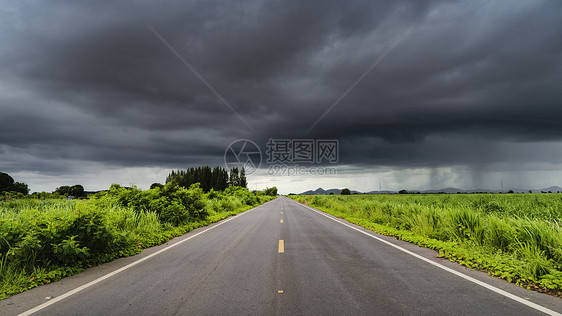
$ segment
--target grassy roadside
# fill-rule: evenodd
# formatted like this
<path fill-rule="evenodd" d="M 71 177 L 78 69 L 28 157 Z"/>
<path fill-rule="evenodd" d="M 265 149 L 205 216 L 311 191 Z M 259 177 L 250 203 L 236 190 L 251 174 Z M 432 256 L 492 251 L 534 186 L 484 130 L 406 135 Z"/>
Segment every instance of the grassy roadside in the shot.
<path fill-rule="evenodd" d="M 259 192 L 253 192 L 240 188 L 230 188 L 222 192 L 203 193 L 197 186 L 186 189 L 176 187 L 158 188 L 144 191 L 114 187 L 106 194 L 101 194 L 88 200 L 64 200 L 54 199 L 44 200 L 24 199 L 0 203 L 0 300 L 40 285 L 49 283 L 80 272 L 86 268 L 108 262 L 117 258 L 136 254 L 145 248 L 161 244 L 175 237 L 180 236 L 194 229 L 207 225 L 248 210 L 274 198 Z"/>
<path fill-rule="evenodd" d="M 471 268 L 485 271 L 492 275 L 526 288 L 562 297 L 562 230 L 559 225 L 562 211 L 562 200 L 560 195 L 483 195 L 418 195 L 352 196 L 289 196 L 295 200 L 314 207 L 333 215 L 381 234 L 390 236 L 439 251 L 439 256 Z"/>

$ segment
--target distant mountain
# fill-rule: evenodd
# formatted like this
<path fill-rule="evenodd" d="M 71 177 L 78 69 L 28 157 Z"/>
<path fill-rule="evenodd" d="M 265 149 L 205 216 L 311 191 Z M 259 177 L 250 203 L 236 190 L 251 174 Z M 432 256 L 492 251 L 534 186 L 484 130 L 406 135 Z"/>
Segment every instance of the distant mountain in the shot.
<path fill-rule="evenodd" d="M 425 190 L 420 192 L 423 193 L 440 193 L 455 194 L 459 192 L 464 192 L 464 190 L 457 188 L 449 188 L 451 187 L 443 189 L 435 190 Z"/>
<path fill-rule="evenodd" d="M 551 192 L 555 193 L 558 192 L 562 192 L 562 188 L 558 186 L 551 186 L 551 187 L 539 189 L 537 190 L 533 190 L 534 193 L 545 192 Z"/>
<path fill-rule="evenodd" d="M 300 195 L 327 195 L 332 194 L 337 195 L 341 194 L 341 189 L 332 189 L 324 190 L 323 188 L 319 188 L 315 190 L 310 190 L 300 193 Z M 351 193 L 354 194 L 363 194 L 362 192 L 351 190 Z"/>
<path fill-rule="evenodd" d="M 410 193 L 434 194 L 439 193 L 453 194 L 462 193 L 506 193 L 511 190 L 515 193 L 528 193 L 529 189 L 514 188 L 503 190 L 490 190 L 482 189 L 464 190 L 462 189 L 449 187 L 449 188 L 440 189 L 434 190 L 406 190 Z M 334 189 L 324 190 L 323 188 L 319 188 L 315 190 L 310 190 L 300 193 L 300 195 L 328 195 L 331 193 L 335 195 L 339 195 L 341 193 L 341 189 Z M 552 186 L 547 188 L 537 189 L 532 189 L 533 193 L 549 192 L 553 193 L 562 192 L 562 187 L 558 186 Z M 385 190 L 381 191 L 376 191 L 362 192 L 354 190 L 350 190 L 352 194 L 397 194 L 398 191 Z"/>
<path fill-rule="evenodd" d="M 373 191 L 365 192 L 365 194 L 396 194 L 399 192 L 395 191 L 384 190 L 382 191 Z"/>

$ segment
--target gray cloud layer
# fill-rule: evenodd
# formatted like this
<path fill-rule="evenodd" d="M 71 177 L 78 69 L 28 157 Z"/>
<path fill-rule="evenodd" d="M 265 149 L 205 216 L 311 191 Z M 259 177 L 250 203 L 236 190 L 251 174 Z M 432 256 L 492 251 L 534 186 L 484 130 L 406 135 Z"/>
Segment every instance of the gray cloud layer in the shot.
<path fill-rule="evenodd" d="M 158 4 L 150 1 L 125 4 L 61 1 L 30 4 L 5 4 L 0 9 L 0 120 L 0 167 L 6 171 L 73 172 L 73 166 L 91 161 L 116 166 L 149 166 L 178 167 L 199 163 L 220 163 L 225 148 L 233 139 L 248 138 L 265 145 L 267 138 L 339 138 L 341 163 L 362 166 L 388 165 L 393 167 L 464 165 L 483 165 L 491 163 L 562 163 L 559 145 L 562 135 L 562 4 L 558 1 L 376 1 L 181 1 Z M 250 132 L 146 27 L 151 24 L 256 130 Z M 405 31 L 411 28 L 411 33 L 306 136 L 308 127 Z"/>

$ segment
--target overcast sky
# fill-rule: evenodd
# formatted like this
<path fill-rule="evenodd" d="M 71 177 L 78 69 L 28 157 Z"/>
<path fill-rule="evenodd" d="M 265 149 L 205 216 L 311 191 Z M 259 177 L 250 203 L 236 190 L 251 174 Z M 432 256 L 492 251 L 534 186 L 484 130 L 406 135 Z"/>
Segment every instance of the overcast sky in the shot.
<path fill-rule="evenodd" d="M 285 193 L 318 188 L 349 188 L 363 191 L 383 189 L 435 189 L 447 187 L 499 189 L 502 181 L 506 187 L 536 188 L 562 184 L 562 2 L 558 1 L 239 1 L 204 1 L 151 1 L 117 2 L 109 1 L 17 1 L 0 3 L 0 170 L 27 184 L 32 191 L 51 191 L 62 185 L 83 184 L 87 190 L 107 189 L 111 183 L 134 184 L 146 189 L 152 182 L 163 182 L 170 169 L 202 165 L 224 165 L 225 148 L 236 139 L 252 139 L 265 155 L 267 139 L 339 139 L 337 176 L 268 176 L 266 166 L 248 177 L 251 190 L 276 185 Z M 312 125 L 335 104 L 317 125 Z"/>

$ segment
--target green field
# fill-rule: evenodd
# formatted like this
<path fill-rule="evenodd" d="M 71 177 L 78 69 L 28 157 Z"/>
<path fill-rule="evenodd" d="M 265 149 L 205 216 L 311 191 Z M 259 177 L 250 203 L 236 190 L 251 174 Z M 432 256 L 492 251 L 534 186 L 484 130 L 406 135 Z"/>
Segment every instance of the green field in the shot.
<path fill-rule="evenodd" d="M 562 218 L 562 194 L 461 194 L 457 195 L 439 194 L 422 195 L 418 194 L 399 194 L 395 195 L 310 196 L 290 196 L 295 200 L 312 206 L 382 234 L 389 235 L 440 251 L 440 256 L 469 267 L 486 271 L 491 274 L 527 288 L 562 296 L 562 229 L 560 225 Z"/>
<path fill-rule="evenodd" d="M 40 200 L 29 198 L 0 202 L 0 299 L 4 298 L 42 284 L 48 283 L 79 272 L 85 268 L 125 256 L 137 254 L 144 248 L 160 244 L 194 229 L 241 212 L 275 198 L 262 192 L 252 192 L 240 187 L 230 187 L 223 191 L 203 193 L 197 184 L 188 189 L 169 184 L 165 186 L 144 191 L 134 188 L 128 189 L 113 185 L 107 193 L 103 192 L 86 200 L 72 200 L 54 199 Z"/>

